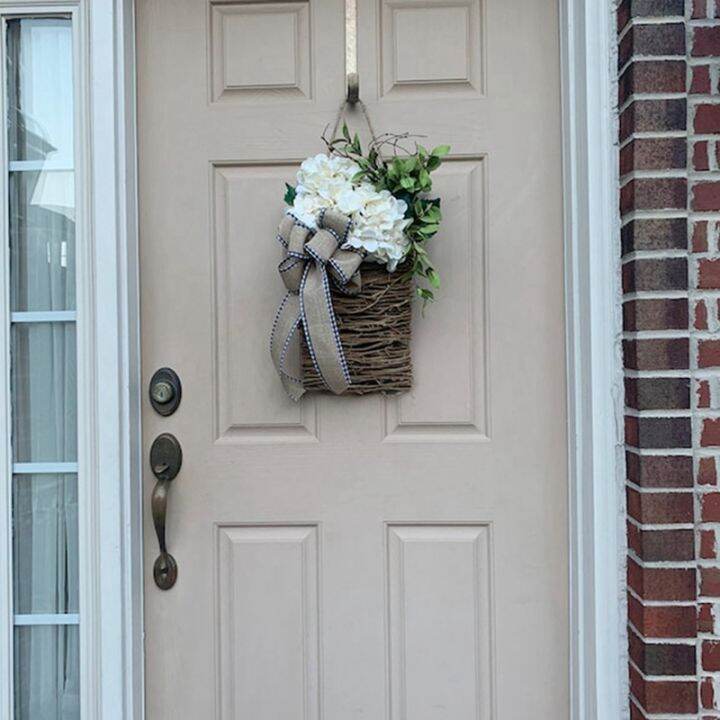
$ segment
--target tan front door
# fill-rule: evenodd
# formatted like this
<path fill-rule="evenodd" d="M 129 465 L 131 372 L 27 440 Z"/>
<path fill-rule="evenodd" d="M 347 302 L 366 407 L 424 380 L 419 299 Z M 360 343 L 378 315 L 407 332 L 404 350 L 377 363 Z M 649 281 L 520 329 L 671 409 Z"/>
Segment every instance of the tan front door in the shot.
<path fill-rule="evenodd" d="M 180 566 L 177 584 L 170 591 L 157 590 L 151 574 L 158 548 L 149 508 L 154 479 L 147 465 L 145 543 L 146 704 L 148 720 L 503 720 L 568 718 L 567 512 L 557 0 L 359 0 L 359 86 L 377 131 L 409 131 L 427 136 L 424 145 L 451 144 L 452 155 L 435 180 L 446 220 L 431 249 L 444 283 L 437 303 L 414 323 L 415 390 L 404 397 L 307 397 L 296 405 L 286 398 L 268 356 L 269 328 L 282 293 L 275 233 L 283 208 L 284 182 L 293 179 L 299 160 L 322 150 L 320 135 L 336 113 L 344 92 L 344 1 L 336 0 L 286 2 L 225 0 L 138 0 L 140 216 L 142 292 L 142 348 L 145 382 L 163 365 L 176 369 L 184 385 L 181 408 L 167 419 L 144 406 L 145 453 L 158 433 L 172 432 L 181 442 L 185 460 L 168 496 L 168 547 Z"/>

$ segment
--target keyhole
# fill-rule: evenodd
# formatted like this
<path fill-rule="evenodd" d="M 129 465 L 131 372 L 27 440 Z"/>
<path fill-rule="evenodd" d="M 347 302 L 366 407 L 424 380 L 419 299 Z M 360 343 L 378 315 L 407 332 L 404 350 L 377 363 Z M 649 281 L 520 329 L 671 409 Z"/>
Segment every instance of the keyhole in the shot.
<path fill-rule="evenodd" d="M 165 381 L 159 381 L 152 386 L 152 398 L 157 402 L 164 405 L 174 398 L 174 390 L 171 384 Z"/>

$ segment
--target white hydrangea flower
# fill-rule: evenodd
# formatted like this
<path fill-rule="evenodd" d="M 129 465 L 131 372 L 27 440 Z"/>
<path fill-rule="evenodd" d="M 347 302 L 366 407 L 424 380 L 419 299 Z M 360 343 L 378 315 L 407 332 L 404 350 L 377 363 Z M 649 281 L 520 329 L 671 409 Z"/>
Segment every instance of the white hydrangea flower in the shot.
<path fill-rule="evenodd" d="M 304 160 L 297 174 L 296 198 L 290 211 L 299 221 L 316 230 L 316 221 L 318 213 L 324 209 L 338 209 L 337 200 L 346 193 L 352 192 L 352 178 L 360 169 L 357 164 L 345 158 L 320 154 Z"/>
<path fill-rule="evenodd" d="M 308 158 L 303 162 L 297 175 L 298 189 L 302 188 L 309 193 L 317 194 L 327 199 L 333 199 L 345 188 L 352 185 L 352 178 L 360 171 L 360 167 L 351 160 L 336 156 L 330 156 L 323 154 L 319 154 L 313 157 Z"/>
<path fill-rule="evenodd" d="M 387 189 L 379 192 L 369 183 L 353 184 L 353 178 L 360 170 L 359 166 L 349 159 L 321 154 L 304 160 L 297 175 L 296 195 L 292 208 L 288 211 L 307 226 L 315 229 L 319 212 L 324 209 L 336 210 L 349 216 L 354 221 L 346 246 L 367 251 L 367 259 L 386 265 L 389 271 L 395 270 L 398 264 L 406 255 L 409 244 L 404 232 L 411 220 L 405 219 L 407 208 L 406 202 L 396 199 Z"/>
<path fill-rule="evenodd" d="M 407 252 L 409 243 L 403 232 L 411 221 L 405 218 L 408 204 L 396 198 L 387 190 L 377 192 L 369 183 L 364 183 L 355 191 L 363 198 L 363 206 L 353 217 L 353 226 L 347 243 L 350 247 L 366 249 L 369 260 L 386 264 L 390 272 L 394 270 Z"/>
<path fill-rule="evenodd" d="M 309 193 L 304 190 L 298 190 L 292 207 L 288 212 L 290 213 L 306 226 L 317 230 L 317 216 L 321 210 L 334 208 L 334 204 L 332 200 L 313 193 Z"/>
<path fill-rule="evenodd" d="M 336 207 L 339 211 L 344 213 L 349 216 L 353 216 L 362 210 L 366 201 L 362 194 L 351 186 L 347 186 L 336 196 Z"/>

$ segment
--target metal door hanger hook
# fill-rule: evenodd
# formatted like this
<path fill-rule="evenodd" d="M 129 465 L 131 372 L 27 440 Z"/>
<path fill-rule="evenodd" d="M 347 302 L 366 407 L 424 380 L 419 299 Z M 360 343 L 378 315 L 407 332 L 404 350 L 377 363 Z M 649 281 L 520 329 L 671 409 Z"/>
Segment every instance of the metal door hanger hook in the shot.
<path fill-rule="evenodd" d="M 359 77 L 357 73 L 354 72 L 347 75 L 347 103 L 354 106 L 359 100 Z"/>
<path fill-rule="evenodd" d="M 345 13 L 346 31 L 345 35 L 346 49 L 346 67 L 347 89 L 346 102 L 351 106 L 356 104 L 359 100 L 359 82 L 357 48 L 357 0 L 345 0 Z"/>

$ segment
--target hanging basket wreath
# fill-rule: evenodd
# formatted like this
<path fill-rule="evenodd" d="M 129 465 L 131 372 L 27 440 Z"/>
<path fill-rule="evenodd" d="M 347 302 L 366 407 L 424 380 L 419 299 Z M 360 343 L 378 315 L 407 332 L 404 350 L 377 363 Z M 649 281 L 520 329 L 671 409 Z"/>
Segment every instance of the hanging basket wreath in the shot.
<path fill-rule="evenodd" d="M 412 313 L 413 283 L 411 275 L 402 269 L 394 274 L 369 263 L 361 265 L 362 289 L 357 295 L 349 296 L 336 289 L 331 291 L 341 344 L 344 351 L 351 383 L 345 392 L 359 395 L 378 392 L 395 393 L 411 390 L 412 384 L 411 325 Z M 306 390 L 323 391 L 326 387 L 312 362 L 303 334 L 303 383 Z"/>
<path fill-rule="evenodd" d="M 450 147 L 444 145 L 429 151 L 417 144 L 412 152 L 403 148 L 410 135 L 374 135 L 364 106 L 360 103 L 374 139 L 364 155 L 357 133 L 352 139 L 344 123 L 341 137 L 326 141 L 328 153 L 305 159 L 298 173 L 296 187 L 288 185 L 285 200 L 289 206 L 276 236 L 285 253 L 278 269 L 288 291 L 275 316 L 271 337 L 271 357 L 289 396 L 296 401 L 307 391 L 329 391 L 336 394 L 396 393 L 412 388 L 411 330 L 413 297 L 429 303 L 440 283 L 425 246 L 438 230 L 441 217 L 439 200 L 427 197 L 432 188 L 430 173 L 439 167 Z"/>

